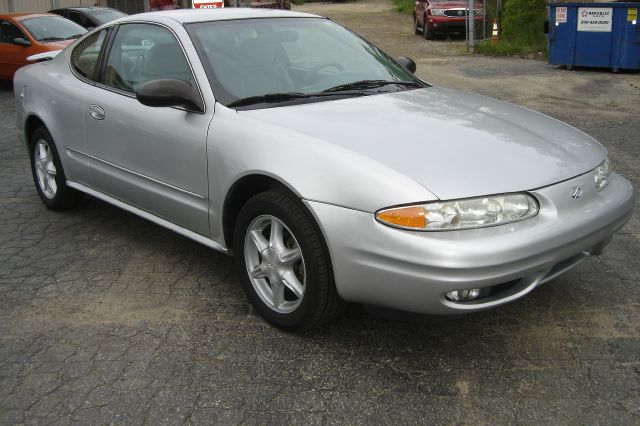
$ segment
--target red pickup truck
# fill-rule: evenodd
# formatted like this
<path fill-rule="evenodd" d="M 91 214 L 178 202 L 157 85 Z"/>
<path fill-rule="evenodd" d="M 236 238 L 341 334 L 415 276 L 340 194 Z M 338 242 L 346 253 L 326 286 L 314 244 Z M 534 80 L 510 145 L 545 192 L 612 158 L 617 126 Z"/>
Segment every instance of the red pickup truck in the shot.
<path fill-rule="evenodd" d="M 464 34 L 466 25 L 465 23 L 467 15 L 467 3 L 463 1 L 439 0 L 416 0 L 414 8 L 414 30 L 416 34 L 422 34 L 425 38 L 430 40 L 435 38 L 436 34 L 460 33 Z M 474 3 L 474 12 L 475 18 L 474 23 L 477 32 L 483 25 L 485 13 L 481 3 Z"/>

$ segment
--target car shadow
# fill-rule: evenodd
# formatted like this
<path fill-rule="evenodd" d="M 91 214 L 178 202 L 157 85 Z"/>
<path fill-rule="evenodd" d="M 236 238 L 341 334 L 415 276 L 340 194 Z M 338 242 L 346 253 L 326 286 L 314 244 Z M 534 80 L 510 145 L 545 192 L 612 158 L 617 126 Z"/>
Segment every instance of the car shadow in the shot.
<path fill-rule="evenodd" d="M 13 90 L 13 85 L 11 80 L 0 80 L 0 93 L 8 92 L 12 92 Z"/>
<path fill-rule="evenodd" d="M 636 75 L 640 74 L 640 69 L 625 69 L 621 68 L 615 71 L 611 68 L 599 67 L 573 66 L 561 65 L 554 65 L 557 69 L 561 69 L 569 71 L 588 73 L 604 73 Z"/>
<path fill-rule="evenodd" d="M 167 253 L 189 253 L 184 260 L 197 270 L 210 270 L 213 275 L 226 277 L 222 280 L 214 279 L 200 287 L 192 296 L 204 296 L 208 301 L 206 311 L 214 312 L 221 308 L 216 298 L 217 294 L 233 295 L 234 304 L 247 306 L 242 311 L 254 317 L 253 320 L 262 323 L 262 319 L 253 310 L 241 290 L 241 286 L 235 271 L 232 257 L 213 250 L 151 222 L 88 195 L 79 208 L 65 212 L 66 216 L 74 216 L 84 224 L 101 223 L 103 227 L 110 229 L 111 238 L 128 240 L 141 251 L 150 251 L 162 256 Z M 466 316 L 445 316 L 425 315 L 360 304 L 348 303 L 342 315 L 331 323 L 315 331 L 311 330 L 301 334 L 311 336 L 333 327 L 355 329 L 369 328 L 373 322 L 384 328 L 404 327 L 408 326 L 429 329 L 443 323 L 453 322 Z"/>

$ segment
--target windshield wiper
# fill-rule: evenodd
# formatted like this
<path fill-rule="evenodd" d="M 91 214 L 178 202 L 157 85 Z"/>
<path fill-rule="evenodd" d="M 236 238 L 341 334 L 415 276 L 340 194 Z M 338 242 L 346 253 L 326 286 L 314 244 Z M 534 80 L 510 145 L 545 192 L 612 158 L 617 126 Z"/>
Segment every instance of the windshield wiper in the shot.
<path fill-rule="evenodd" d="M 317 97 L 323 97 L 341 95 L 345 95 L 362 96 L 366 94 L 358 92 L 340 93 L 313 93 L 307 94 L 296 92 L 290 92 L 288 93 L 272 93 L 263 95 L 253 96 L 242 98 L 227 104 L 227 107 L 237 107 L 263 103 L 271 103 L 284 102 L 299 99 L 307 99 Z"/>
<path fill-rule="evenodd" d="M 77 34 L 70 36 L 66 38 L 65 39 L 65 40 L 76 39 L 83 35 L 84 34 Z"/>
<path fill-rule="evenodd" d="M 340 92 L 346 90 L 364 90 L 369 89 L 376 88 L 388 85 L 397 85 L 411 87 L 425 87 L 425 85 L 421 83 L 413 81 L 400 81 L 374 80 L 362 80 L 343 84 L 324 90 L 323 93 Z"/>
<path fill-rule="evenodd" d="M 64 38 L 58 37 L 46 37 L 38 39 L 38 41 L 44 42 L 53 41 L 60 41 L 64 40 Z"/>

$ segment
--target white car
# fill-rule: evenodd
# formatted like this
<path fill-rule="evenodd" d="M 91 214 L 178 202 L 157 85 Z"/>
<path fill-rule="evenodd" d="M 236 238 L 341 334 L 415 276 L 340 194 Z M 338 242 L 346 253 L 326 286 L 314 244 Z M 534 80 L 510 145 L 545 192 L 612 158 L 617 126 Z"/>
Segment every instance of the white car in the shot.
<path fill-rule="evenodd" d="M 503 102 L 430 85 L 413 76 L 416 64 L 406 57 L 395 60 L 344 27 L 322 17 L 283 11 L 229 9 L 221 10 L 180 10 L 136 15 L 114 21 L 89 33 L 51 60 L 22 68 L 14 77 L 18 128 L 31 158 L 36 189 L 46 206 L 55 210 L 77 206 L 82 194 L 95 196 L 220 251 L 234 254 L 241 282 L 256 311 L 274 325 L 287 329 L 309 328 L 333 318 L 346 300 L 416 313 L 449 315 L 486 309 L 517 299 L 592 255 L 599 254 L 630 215 L 634 193 L 629 181 L 610 171 L 605 149 L 598 142 L 572 127 L 538 113 Z"/>

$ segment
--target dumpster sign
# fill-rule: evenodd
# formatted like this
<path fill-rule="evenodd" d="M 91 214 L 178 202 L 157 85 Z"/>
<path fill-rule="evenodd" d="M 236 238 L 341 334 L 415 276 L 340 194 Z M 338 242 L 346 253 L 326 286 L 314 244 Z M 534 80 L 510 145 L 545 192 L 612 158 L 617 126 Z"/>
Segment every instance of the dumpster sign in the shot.
<path fill-rule="evenodd" d="M 197 9 L 199 9 L 223 8 L 224 4 L 223 0 L 193 0 L 192 7 L 192 8 Z"/>
<path fill-rule="evenodd" d="M 556 17 L 555 22 L 559 24 L 560 23 L 566 23 L 567 21 L 567 7 L 556 7 Z"/>
<path fill-rule="evenodd" d="M 612 20 L 613 8 L 598 8 L 580 7 L 578 10 L 578 18 L 577 31 L 600 32 L 612 32 Z"/>

